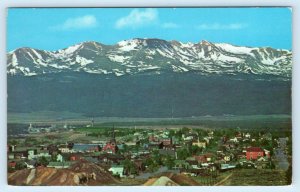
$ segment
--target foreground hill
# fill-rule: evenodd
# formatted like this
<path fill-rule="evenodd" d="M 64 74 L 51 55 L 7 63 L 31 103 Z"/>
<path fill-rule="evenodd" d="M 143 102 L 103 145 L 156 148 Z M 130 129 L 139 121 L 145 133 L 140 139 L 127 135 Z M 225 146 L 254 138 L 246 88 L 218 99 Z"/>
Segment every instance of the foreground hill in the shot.
<path fill-rule="evenodd" d="M 68 169 L 60 169 L 41 167 L 34 169 L 25 169 L 14 172 L 8 174 L 8 184 L 13 185 L 55 185 L 59 186 L 70 185 L 111 185 L 116 184 L 120 181 L 111 176 L 111 173 L 101 167 L 96 165 L 92 163 L 84 162 L 79 162 Z"/>

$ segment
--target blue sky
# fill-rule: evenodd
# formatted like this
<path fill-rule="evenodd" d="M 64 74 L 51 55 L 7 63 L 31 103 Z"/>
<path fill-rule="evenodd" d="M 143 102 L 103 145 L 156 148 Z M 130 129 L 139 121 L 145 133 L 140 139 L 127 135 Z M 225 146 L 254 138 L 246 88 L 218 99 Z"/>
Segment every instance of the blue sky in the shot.
<path fill-rule="evenodd" d="M 169 40 L 176 40 L 184 42 L 198 42 L 202 40 L 207 40 L 212 42 L 229 43 L 236 45 L 249 46 L 266 46 L 283 49 L 291 49 L 292 45 L 292 11 L 288 8 L 175 8 L 79 8 L 10 8 L 8 11 L 7 34 L 7 52 L 20 47 L 29 47 L 48 50 L 57 50 L 84 41 L 97 41 L 106 44 L 114 44 L 119 41 L 126 39 L 137 38 L 159 38 Z"/>

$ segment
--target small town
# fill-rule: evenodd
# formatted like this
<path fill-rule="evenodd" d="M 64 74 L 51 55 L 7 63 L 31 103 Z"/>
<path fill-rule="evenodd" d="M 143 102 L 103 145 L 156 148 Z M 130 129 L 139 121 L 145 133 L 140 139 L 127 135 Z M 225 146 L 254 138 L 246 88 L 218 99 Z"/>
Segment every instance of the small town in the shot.
<path fill-rule="evenodd" d="M 200 186 L 225 185 L 285 185 L 289 183 L 291 178 L 291 164 L 292 148 L 290 132 L 283 132 L 266 130 L 228 129 L 208 129 L 193 127 L 162 127 L 157 128 L 149 127 L 122 128 L 114 126 L 108 127 L 98 127 L 94 124 L 81 126 L 65 125 L 61 126 L 42 124 L 29 124 L 26 134 L 10 135 L 7 148 L 8 158 L 8 183 L 14 185 L 134 185 L 159 186 L 196 185 Z"/>

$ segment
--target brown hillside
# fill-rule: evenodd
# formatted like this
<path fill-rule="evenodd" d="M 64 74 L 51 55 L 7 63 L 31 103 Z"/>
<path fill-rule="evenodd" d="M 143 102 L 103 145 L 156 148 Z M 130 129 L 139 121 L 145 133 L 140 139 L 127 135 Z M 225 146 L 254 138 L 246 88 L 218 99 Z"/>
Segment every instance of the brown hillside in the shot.
<path fill-rule="evenodd" d="M 199 184 L 198 182 L 187 176 L 183 174 L 179 174 L 169 173 L 166 172 L 156 176 L 155 178 L 151 178 L 143 185 L 149 186 L 158 185 L 162 185 L 166 186 L 167 184 L 168 183 L 174 183 L 169 185 L 175 185 L 192 186 L 198 186 Z M 163 184 L 163 182 L 157 182 L 163 179 L 166 180 Z M 168 181 L 167 180 L 168 177 Z"/>
<path fill-rule="evenodd" d="M 26 169 L 17 171 L 13 173 L 9 173 L 8 178 L 8 184 L 13 185 L 55 185 L 59 186 L 68 185 L 107 185 L 111 184 L 115 185 L 119 183 L 119 181 L 113 177 L 111 175 L 109 172 L 100 166 L 87 162 L 78 162 L 72 166 L 68 169 L 60 169 L 41 167 L 34 169 Z"/>

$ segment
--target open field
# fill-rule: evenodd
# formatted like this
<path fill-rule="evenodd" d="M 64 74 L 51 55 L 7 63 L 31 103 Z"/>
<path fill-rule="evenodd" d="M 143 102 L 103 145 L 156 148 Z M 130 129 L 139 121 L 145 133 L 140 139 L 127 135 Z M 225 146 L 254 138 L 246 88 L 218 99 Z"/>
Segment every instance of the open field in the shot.
<path fill-rule="evenodd" d="M 223 183 L 221 185 L 242 186 L 256 185 L 265 186 L 287 185 L 289 185 L 287 184 L 285 172 L 280 170 L 271 170 L 267 169 L 263 170 L 255 169 L 242 169 L 240 170 L 234 170 L 232 176 Z"/>
<path fill-rule="evenodd" d="M 110 128 L 114 126 L 122 128 L 145 128 L 149 127 L 154 128 L 169 128 L 173 127 L 178 128 L 186 126 L 197 128 L 222 128 L 261 129 L 263 128 L 278 129 L 282 130 L 291 128 L 291 115 L 260 115 L 238 116 L 229 115 L 217 116 L 203 116 L 197 117 L 175 118 L 129 118 L 107 117 L 86 117 L 78 113 L 62 112 L 58 112 L 42 111 L 44 112 L 24 113 L 8 113 L 8 127 L 10 130 L 13 124 L 24 124 L 24 128 L 31 123 L 40 124 L 55 124 L 62 127 L 65 124 L 73 125 L 77 127 L 84 127 L 90 124 L 93 118 L 95 127 L 106 127 Z"/>

